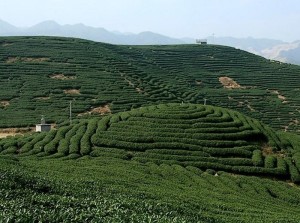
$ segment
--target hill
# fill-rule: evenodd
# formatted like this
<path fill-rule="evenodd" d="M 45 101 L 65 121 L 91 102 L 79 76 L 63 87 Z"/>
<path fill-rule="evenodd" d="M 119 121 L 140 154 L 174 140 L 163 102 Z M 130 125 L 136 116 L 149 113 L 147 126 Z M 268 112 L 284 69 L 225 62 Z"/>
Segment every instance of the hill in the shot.
<path fill-rule="evenodd" d="M 30 27 L 24 28 L 16 27 L 0 19 L 0 36 L 55 36 L 79 38 L 100 42 L 115 44 L 140 45 L 152 45 L 175 44 L 195 44 L 195 38 L 174 38 L 151 32 L 142 32 L 138 34 L 128 33 L 123 33 L 116 31 L 109 31 L 103 28 L 98 28 L 87 26 L 83 24 L 65 25 L 61 25 L 54 21 L 45 21 Z M 291 42 L 293 43 L 284 42 L 280 40 L 255 38 L 250 37 L 246 38 L 223 37 L 209 36 L 207 38 L 209 43 L 234 47 L 240 49 L 262 56 L 268 59 L 300 65 L 297 52 L 299 41 Z"/>
<path fill-rule="evenodd" d="M 1 205 L 0 219 L 15 221 L 49 221 L 53 222 L 70 221 L 85 222 L 90 221 L 113 222 L 117 221 L 142 222 L 297 222 L 299 218 L 299 187 L 296 183 L 300 183 L 299 166 L 299 141 L 296 135 L 277 133 L 267 126 L 238 112 L 218 107 L 192 104 L 177 104 L 173 103 L 144 107 L 99 118 L 78 121 L 47 133 L 38 133 L 8 138 L 1 140 L 0 171 Z"/>
<path fill-rule="evenodd" d="M 68 119 L 69 102 L 73 101 L 73 117 L 118 112 L 141 106 L 169 102 L 202 103 L 207 98 L 207 104 L 235 109 L 260 120 L 277 129 L 296 132 L 300 130 L 299 125 L 300 100 L 299 91 L 300 67 L 267 60 L 249 53 L 229 47 L 214 45 L 183 45 L 161 46 L 121 46 L 99 43 L 77 39 L 50 37 L 1 37 L 0 42 L 0 79 L 1 83 L 0 96 L 1 107 L 0 120 L 0 127 L 23 126 L 30 126 L 38 122 L 40 115 L 45 115 L 49 122 L 58 124 Z"/>
<path fill-rule="evenodd" d="M 0 149 L 2 155 L 12 154 L 21 156 L 36 155 L 40 157 L 47 156 L 53 158 L 76 159 L 88 155 L 93 157 L 106 156 L 142 162 L 153 162 L 159 164 L 176 164 L 184 166 L 192 166 L 203 169 L 221 170 L 235 173 L 246 174 L 272 176 L 279 178 L 291 178 L 293 182 L 300 182 L 300 176 L 297 169 L 300 165 L 298 158 L 297 147 L 293 146 L 294 142 L 255 120 L 233 111 L 216 107 L 190 104 L 162 104 L 156 106 L 144 107 L 127 112 L 123 112 L 107 116 L 101 119 L 95 119 L 80 121 L 79 123 L 62 127 L 57 130 L 53 129 L 48 133 L 42 133 L 30 134 L 24 137 L 16 137 L 0 140 Z"/>

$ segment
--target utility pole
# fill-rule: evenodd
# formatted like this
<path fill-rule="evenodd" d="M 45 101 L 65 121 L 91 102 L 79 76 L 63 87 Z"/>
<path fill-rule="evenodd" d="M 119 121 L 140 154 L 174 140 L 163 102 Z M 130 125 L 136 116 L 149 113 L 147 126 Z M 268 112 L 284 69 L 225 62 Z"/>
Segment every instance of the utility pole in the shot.
<path fill-rule="evenodd" d="M 206 103 L 207 99 L 205 97 L 204 99 L 204 105 L 206 105 Z"/>
<path fill-rule="evenodd" d="M 70 124 L 72 124 L 72 101 L 70 101 L 69 108 L 69 116 Z"/>

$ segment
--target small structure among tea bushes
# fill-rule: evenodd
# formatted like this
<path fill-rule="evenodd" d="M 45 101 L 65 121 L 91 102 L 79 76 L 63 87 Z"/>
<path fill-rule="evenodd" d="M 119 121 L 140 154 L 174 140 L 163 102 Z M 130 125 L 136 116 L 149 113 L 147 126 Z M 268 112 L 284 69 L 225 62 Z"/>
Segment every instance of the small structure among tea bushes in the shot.
<path fill-rule="evenodd" d="M 49 132 L 51 130 L 51 126 L 50 124 L 46 124 L 46 122 L 44 116 L 42 116 L 41 120 L 41 124 L 36 124 L 36 132 Z"/>
<path fill-rule="evenodd" d="M 207 39 L 196 39 L 196 43 L 198 44 L 205 45 L 207 44 Z"/>

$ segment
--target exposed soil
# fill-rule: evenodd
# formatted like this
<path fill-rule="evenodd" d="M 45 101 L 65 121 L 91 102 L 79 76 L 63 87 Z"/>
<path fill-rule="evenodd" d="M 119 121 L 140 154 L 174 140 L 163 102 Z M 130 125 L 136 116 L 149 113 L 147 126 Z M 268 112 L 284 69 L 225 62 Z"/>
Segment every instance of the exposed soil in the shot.
<path fill-rule="evenodd" d="M 134 87 L 134 85 L 131 81 L 126 78 L 123 79 L 128 82 L 129 86 Z"/>
<path fill-rule="evenodd" d="M 143 93 L 144 91 L 137 87 L 136 90 L 138 93 Z"/>
<path fill-rule="evenodd" d="M 272 149 L 272 147 L 271 147 L 267 144 L 266 143 L 262 145 L 262 152 L 263 156 L 272 155 L 276 156 L 277 157 L 284 157 L 286 156 L 284 152 L 279 151 L 275 151 L 275 153 Z"/>
<path fill-rule="evenodd" d="M 18 134 L 19 134 L 23 135 L 22 134 L 30 132 L 34 132 L 35 128 L 33 127 L 29 127 L 31 128 L 6 128 L 0 129 L 0 138 L 4 138 L 8 136 L 14 136 Z"/>
<path fill-rule="evenodd" d="M 10 105 L 9 101 L 2 101 L 1 100 L 0 105 L 5 108 L 9 106 Z"/>
<path fill-rule="evenodd" d="M 264 156 L 265 156 L 273 154 L 273 152 L 272 147 L 271 147 L 267 144 L 263 144 L 262 147 L 262 152 Z"/>
<path fill-rule="evenodd" d="M 4 47 L 9 46 L 14 44 L 12 43 L 3 43 L 2 46 Z"/>
<path fill-rule="evenodd" d="M 107 114 L 111 114 L 111 112 L 110 108 L 108 104 L 106 104 L 106 105 L 94 108 L 89 111 L 86 111 L 88 112 L 78 114 L 78 116 L 88 115 L 95 114 L 103 115 Z"/>
<path fill-rule="evenodd" d="M 298 185 L 294 184 L 296 183 L 288 182 L 288 186 L 289 184 L 291 186 L 299 189 Z"/>
<path fill-rule="evenodd" d="M 144 93 L 144 92 L 141 88 L 135 87 L 134 83 L 133 83 L 125 77 L 124 76 L 124 74 L 121 74 L 121 76 L 125 78 L 124 79 L 128 84 L 128 85 L 134 88 L 135 88 L 138 93 Z"/>
<path fill-rule="evenodd" d="M 6 62 L 7 63 L 25 62 L 43 62 L 51 60 L 48 58 L 29 58 L 25 57 L 27 58 L 13 57 L 11 57 L 7 59 Z"/>
<path fill-rule="evenodd" d="M 201 85 L 202 83 L 202 81 L 200 80 L 195 80 L 196 85 Z"/>
<path fill-rule="evenodd" d="M 66 76 L 63 74 L 54 74 L 50 76 L 50 78 L 60 80 L 69 80 L 76 79 L 76 76 Z"/>
<path fill-rule="evenodd" d="M 51 98 L 49 97 L 38 97 L 34 99 L 41 100 L 49 100 Z"/>
<path fill-rule="evenodd" d="M 283 96 L 278 90 L 275 90 L 271 91 L 271 93 L 276 94 L 278 98 L 278 99 L 282 100 L 282 103 L 288 103 L 285 96 Z"/>
<path fill-rule="evenodd" d="M 294 125 L 297 126 L 300 124 L 300 121 L 297 119 L 293 119 L 295 120 L 291 120 L 287 126 L 284 126 L 284 131 L 287 132 L 291 125 L 292 126 Z M 299 130 L 296 132 L 300 132 Z"/>
<path fill-rule="evenodd" d="M 76 95 L 80 94 L 80 90 L 76 89 L 67 89 L 69 90 L 64 90 L 64 93 L 67 94 Z"/>
<path fill-rule="evenodd" d="M 243 87 L 240 85 L 235 81 L 232 78 L 224 76 L 223 77 L 219 77 L 219 80 L 221 84 L 222 84 L 224 88 L 229 89 L 245 89 L 245 87 Z"/>
<path fill-rule="evenodd" d="M 243 101 L 238 101 L 238 105 L 236 106 L 241 107 L 245 106 L 252 112 L 256 111 L 251 105 L 249 101 L 247 100 Z M 228 97 L 229 100 L 236 100 L 231 97 Z"/>
<path fill-rule="evenodd" d="M 248 103 L 247 108 L 251 110 L 250 111 L 254 112 L 256 110 L 249 104 Z"/>

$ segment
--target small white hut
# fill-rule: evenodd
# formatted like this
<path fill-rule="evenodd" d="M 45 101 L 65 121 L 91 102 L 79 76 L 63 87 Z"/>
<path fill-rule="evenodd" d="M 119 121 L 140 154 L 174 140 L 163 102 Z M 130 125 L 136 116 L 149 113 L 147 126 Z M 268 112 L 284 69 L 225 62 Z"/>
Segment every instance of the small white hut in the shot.
<path fill-rule="evenodd" d="M 46 124 L 46 122 L 44 116 L 42 116 L 41 120 L 41 124 L 36 124 L 36 132 L 49 132 L 51 130 L 51 126 L 50 124 Z"/>

